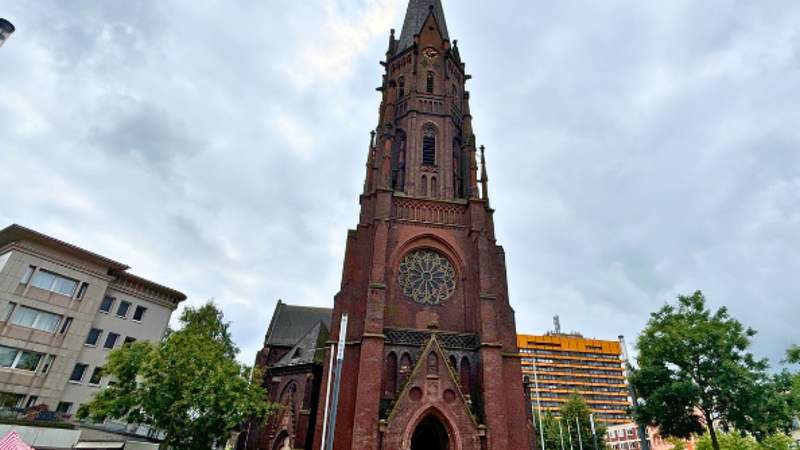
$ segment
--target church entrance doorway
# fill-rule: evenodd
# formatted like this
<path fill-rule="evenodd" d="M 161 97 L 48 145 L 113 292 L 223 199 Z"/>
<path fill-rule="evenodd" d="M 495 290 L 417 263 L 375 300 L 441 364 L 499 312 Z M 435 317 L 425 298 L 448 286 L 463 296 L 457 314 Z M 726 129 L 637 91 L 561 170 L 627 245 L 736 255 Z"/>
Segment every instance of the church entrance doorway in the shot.
<path fill-rule="evenodd" d="M 450 444 L 446 428 L 438 418 L 432 415 L 429 415 L 420 422 L 413 434 L 411 445 L 411 450 L 450 450 Z"/>

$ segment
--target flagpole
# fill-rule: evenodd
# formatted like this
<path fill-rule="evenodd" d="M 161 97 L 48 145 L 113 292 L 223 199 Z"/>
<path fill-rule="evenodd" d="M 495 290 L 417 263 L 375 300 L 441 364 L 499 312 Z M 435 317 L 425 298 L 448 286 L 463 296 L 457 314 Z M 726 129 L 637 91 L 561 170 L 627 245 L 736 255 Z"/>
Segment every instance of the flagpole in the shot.
<path fill-rule="evenodd" d="M 339 396 L 339 391 L 341 380 L 341 375 L 345 350 L 346 342 L 348 315 L 343 312 L 341 319 L 339 333 L 339 340 L 337 352 L 332 402 L 331 404 L 329 432 L 327 436 L 326 450 L 333 450 L 334 438 Z"/>
<path fill-rule="evenodd" d="M 536 363 L 536 355 L 533 355 L 532 362 L 533 360 L 534 377 L 534 381 L 536 393 L 536 397 L 538 413 L 540 434 L 541 442 L 541 449 L 545 450 L 544 431 L 543 427 L 540 397 L 538 382 L 538 371 Z"/>

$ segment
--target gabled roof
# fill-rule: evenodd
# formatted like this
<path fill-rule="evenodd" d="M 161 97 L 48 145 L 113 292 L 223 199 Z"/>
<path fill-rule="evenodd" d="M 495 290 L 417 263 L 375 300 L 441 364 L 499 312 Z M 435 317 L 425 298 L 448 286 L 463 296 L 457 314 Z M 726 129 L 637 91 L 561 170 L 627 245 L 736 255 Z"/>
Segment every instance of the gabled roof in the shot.
<path fill-rule="evenodd" d="M 329 336 L 329 332 L 327 327 L 321 320 L 309 330 L 296 344 L 290 351 L 274 364 L 270 367 L 284 367 L 308 364 L 317 362 L 316 355 L 323 354 L 317 350 L 323 347 Z"/>
<path fill-rule="evenodd" d="M 414 35 L 420 34 L 422 28 L 432 9 L 433 14 L 439 27 L 443 39 L 449 40 L 449 36 L 445 19 L 442 5 L 440 0 L 410 0 L 399 40 L 397 51 L 400 52 L 414 45 Z"/>
<path fill-rule="evenodd" d="M 117 270 L 124 271 L 131 268 L 125 264 L 118 262 L 82 248 L 17 224 L 13 224 L 1 230 L 0 231 L 0 247 L 12 242 L 17 241 L 26 240 L 34 242 L 50 247 L 54 247 L 66 253 L 82 259 L 88 260 L 96 264 Z"/>
<path fill-rule="evenodd" d="M 320 322 L 328 329 L 330 328 L 332 309 L 328 308 L 310 307 L 289 305 L 279 300 L 272 318 L 265 340 L 265 346 L 271 345 L 275 346 L 294 347 L 309 331 L 309 330 Z"/>

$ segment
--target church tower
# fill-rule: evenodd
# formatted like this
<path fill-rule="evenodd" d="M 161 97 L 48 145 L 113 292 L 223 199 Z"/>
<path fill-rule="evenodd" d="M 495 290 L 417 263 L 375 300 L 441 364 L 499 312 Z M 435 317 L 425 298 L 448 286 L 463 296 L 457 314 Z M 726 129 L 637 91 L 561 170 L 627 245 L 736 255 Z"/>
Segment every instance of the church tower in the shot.
<path fill-rule="evenodd" d="M 338 340 L 341 315 L 347 312 L 349 319 L 333 450 L 531 450 L 532 435 L 517 349 L 514 313 L 508 302 L 504 249 L 496 243 L 483 148 L 477 150 L 465 84 L 468 79 L 456 41 L 451 42 L 440 0 L 410 0 L 399 39 L 391 32 L 384 66 L 378 127 L 371 133 L 358 227 L 348 233 L 341 287 L 335 298 L 331 326 L 331 342 Z M 326 393 L 324 382 L 319 396 L 313 448 L 320 449 Z M 329 378 L 327 366 L 321 379 Z"/>

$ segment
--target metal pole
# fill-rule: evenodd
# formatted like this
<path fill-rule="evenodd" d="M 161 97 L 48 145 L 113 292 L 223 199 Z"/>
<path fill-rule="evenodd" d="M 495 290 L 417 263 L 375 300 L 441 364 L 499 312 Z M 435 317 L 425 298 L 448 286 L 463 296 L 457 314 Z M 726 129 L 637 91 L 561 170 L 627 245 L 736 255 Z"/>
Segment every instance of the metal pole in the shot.
<path fill-rule="evenodd" d="M 542 420 L 541 406 L 539 389 L 538 382 L 538 370 L 536 364 L 536 355 L 534 354 L 532 359 L 533 363 L 534 375 L 534 382 L 535 388 L 538 413 L 540 433 L 541 443 L 541 449 L 546 450 L 545 447 L 544 432 Z"/>
<path fill-rule="evenodd" d="M 574 450 L 573 443 L 573 441 L 571 431 L 571 426 L 569 422 L 567 422 L 568 428 L 568 434 L 570 446 L 570 450 Z"/>
<path fill-rule="evenodd" d="M 592 434 L 593 434 L 594 450 L 599 450 L 597 435 L 594 420 L 594 413 L 590 414 L 590 422 Z"/>
<path fill-rule="evenodd" d="M 563 433 L 563 428 L 561 422 L 561 418 L 559 418 L 558 421 L 560 438 L 561 448 L 561 450 L 565 450 L 564 444 Z"/>
<path fill-rule="evenodd" d="M 324 410 L 323 426 L 321 438 L 321 445 L 320 450 L 324 450 L 327 442 L 326 439 L 328 420 L 328 409 L 331 396 L 331 382 L 333 378 L 334 365 L 335 345 L 331 343 L 330 350 L 330 358 L 328 370 L 328 376 L 326 384 L 326 394 Z"/>
<path fill-rule="evenodd" d="M 583 450 L 582 437 L 581 432 L 581 428 L 578 416 L 576 416 L 576 423 L 578 436 L 579 442 L 579 449 L 582 450 Z"/>
<path fill-rule="evenodd" d="M 623 335 L 619 335 L 618 338 L 620 342 L 624 364 L 624 377 L 629 389 L 629 394 L 631 398 L 631 404 L 634 411 L 638 408 L 637 394 L 634 387 L 629 379 L 629 371 L 630 365 L 627 347 L 625 339 Z M 650 450 L 649 440 L 648 439 L 647 428 L 643 425 L 637 423 L 641 450 Z"/>
<path fill-rule="evenodd" d="M 348 315 L 343 312 L 340 324 L 339 337 L 339 342 L 337 352 L 333 393 L 330 416 L 330 430 L 327 439 L 327 443 L 326 450 L 333 450 L 333 442 L 335 433 L 335 429 L 338 404 L 339 391 L 341 380 L 341 374 L 346 344 L 346 340 Z"/>

